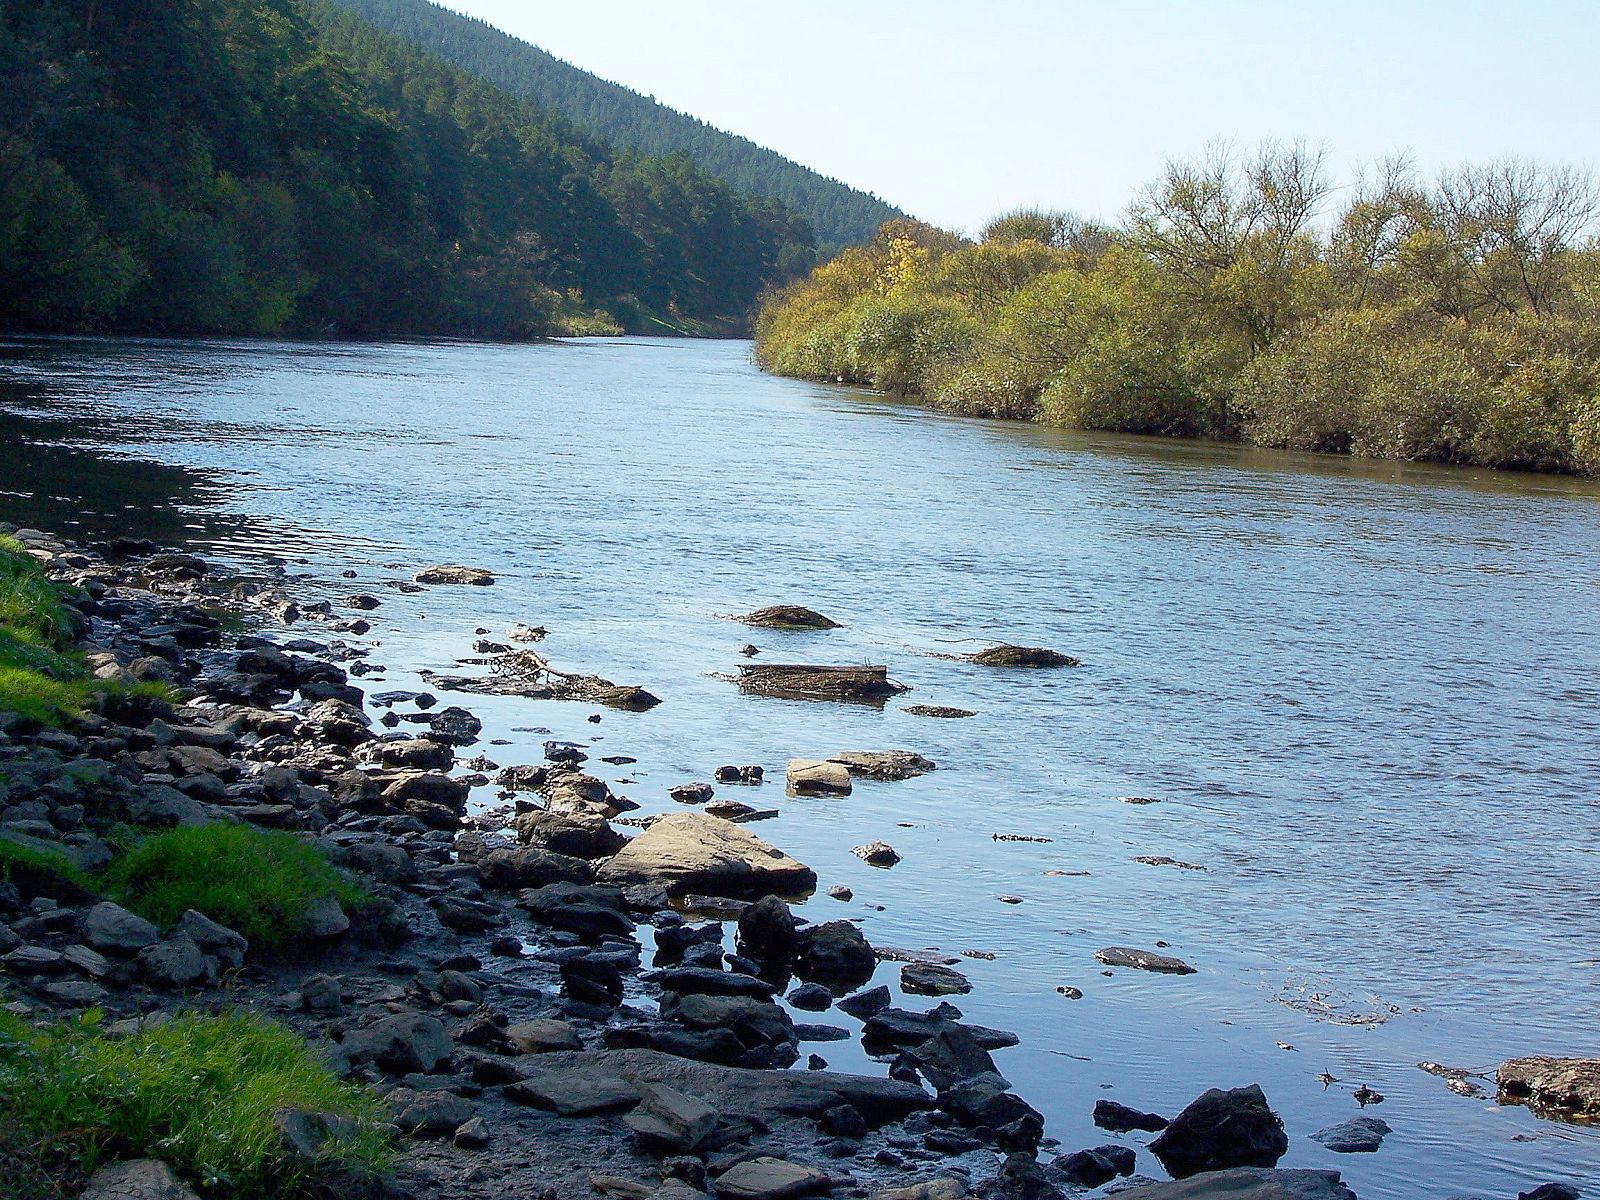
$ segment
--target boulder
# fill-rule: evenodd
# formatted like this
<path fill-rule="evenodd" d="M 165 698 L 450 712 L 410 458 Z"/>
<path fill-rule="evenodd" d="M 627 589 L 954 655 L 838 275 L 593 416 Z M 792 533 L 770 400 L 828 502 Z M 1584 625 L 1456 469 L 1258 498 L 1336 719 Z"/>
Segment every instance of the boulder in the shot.
<path fill-rule="evenodd" d="M 84 936 L 86 943 L 94 949 L 103 953 L 128 956 L 135 954 L 160 940 L 160 933 L 154 924 L 109 901 L 102 901 L 92 908 L 85 919 Z"/>
<path fill-rule="evenodd" d="M 720 1175 L 714 1183 L 716 1195 L 724 1200 L 783 1200 L 826 1192 L 830 1186 L 829 1176 L 812 1168 L 770 1157 L 760 1157 L 741 1162 Z"/>
<path fill-rule="evenodd" d="M 587 812 L 542 810 L 526 814 L 517 820 L 516 826 L 518 837 L 523 843 L 570 857 L 588 860 L 612 857 L 643 838 L 636 839 L 631 843 L 613 828 L 602 815 Z"/>
<path fill-rule="evenodd" d="M 853 847 L 851 853 L 870 865 L 882 868 L 891 867 L 901 861 L 901 856 L 887 843 L 880 840 Z"/>
<path fill-rule="evenodd" d="M 1134 1131 L 1159 1132 L 1165 1129 L 1170 1122 L 1165 1118 L 1155 1114 L 1143 1112 L 1112 1100 L 1100 1099 L 1094 1105 L 1092 1119 L 1097 1127 L 1116 1133 L 1124 1133 Z"/>
<path fill-rule="evenodd" d="M 588 861 L 541 847 L 531 846 L 492 848 L 476 862 L 480 876 L 485 886 L 495 890 L 510 891 L 542 887 L 554 883 L 584 884 L 592 881 L 594 869 Z"/>
<path fill-rule="evenodd" d="M 854 924 L 843 920 L 825 922 L 808 927 L 798 932 L 796 939 L 795 973 L 803 980 L 820 983 L 838 993 L 852 990 L 870 979 L 876 967 L 876 957 L 870 944 Z"/>
<path fill-rule="evenodd" d="M 738 942 L 744 952 L 761 962 L 785 963 L 793 959 L 797 943 L 797 921 L 788 903 L 778 897 L 768 895 L 750 906 L 738 917 Z"/>
<path fill-rule="evenodd" d="M 852 790 L 851 774 L 844 765 L 836 762 L 795 758 L 788 761 L 786 777 L 788 788 L 798 795 L 849 795 Z"/>
<path fill-rule="evenodd" d="M 419 1138 L 437 1138 L 449 1136 L 474 1117 L 473 1108 L 467 1100 L 451 1092 L 439 1090 L 418 1091 L 403 1087 L 390 1091 L 386 1099 L 395 1115 L 394 1124 L 401 1133 Z"/>
<path fill-rule="evenodd" d="M 640 1081 L 635 1084 L 641 1097 L 639 1105 L 622 1119 L 645 1148 L 656 1153 L 680 1155 L 693 1153 L 716 1127 L 720 1116 L 716 1109 L 699 1098 L 665 1085 Z"/>
<path fill-rule="evenodd" d="M 1279 1170 L 1242 1168 L 1199 1174 L 1180 1181 L 1130 1189 L 1117 1193 L 1121 1200 L 1356 1200 L 1355 1194 L 1341 1182 L 1339 1172 L 1320 1170 Z"/>
<path fill-rule="evenodd" d="M 175 934 L 187 936 L 206 954 L 217 959 L 221 966 L 235 970 L 242 967 L 248 950 L 248 941 L 243 935 L 212 920 L 196 910 L 190 908 L 182 914 L 174 930 Z"/>
<path fill-rule="evenodd" d="M 829 630 L 841 627 L 838 623 L 816 611 L 802 606 L 779 604 L 765 607 L 731 618 L 742 623 L 760 628 Z"/>
<path fill-rule="evenodd" d="M 1600 1118 L 1600 1059 L 1558 1058 L 1534 1056 L 1510 1060 L 1500 1065 L 1497 1074 L 1498 1097 L 1501 1103 L 1526 1105 L 1537 1113 L 1564 1118 Z"/>
<path fill-rule="evenodd" d="M 967 661 L 984 666 L 1041 668 L 1071 667 L 1080 665 L 1078 659 L 1048 648 L 1033 647 L 1002 643 L 966 656 Z"/>
<path fill-rule="evenodd" d="M 537 1054 L 564 1051 L 580 1051 L 584 1048 L 576 1032 L 568 1022 L 556 1019 L 530 1019 L 506 1026 L 503 1037 L 516 1052 L 523 1054 Z"/>
<path fill-rule="evenodd" d="M 1178 1114 L 1149 1147 L 1169 1173 L 1180 1179 L 1205 1171 L 1217 1171 L 1237 1167 L 1274 1167 L 1289 1147 L 1281 1119 L 1271 1110 L 1259 1084 L 1230 1090 L 1209 1089 Z"/>
<path fill-rule="evenodd" d="M 187 935 L 175 934 L 170 937 L 145 948 L 138 953 L 138 960 L 141 973 L 152 985 L 159 987 L 187 987 L 206 979 L 208 972 L 206 960 L 197 944 Z"/>
<path fill-rule="evenodd" d="M 152 1159 L 135 1159 L 114 1163 L 96 1171 L 81 1194 L 80 1200 L 196 1200 L 195 1194 L 182 1183 L 166 1163 Z"/>
<path fill-rule="evenodd" d="M 617 1075 L 598 1066 L 587 1069 L 552 1070 L 535 1075 L 506 1087 L 503 1094 L 515 1102 L 568 1117 L 586 1116 L 633 1108 L 641 1098 L 639 1088 Z"/>
<path fill-rule="evenodd" d="M 1053 1163 L 1069 1183 L 1086 1188 L 1097 1188 L 1117 1177 L 1133 1173 L 1136 1155 L 1135 1151 L 1127 1147 L 1109 1145 L 1058 1156 Z"/>
<path fill-rule="evenodd" d="M 906 750 L 887 750 L 883 751 L 843 751 L 833 754 L 827 761 L 843 765 L 852 776 L 881 780 L 905 780 L 934 770 L 937 764 L 920 754 Z"/>
<path fill-rule="evenodd" d="M 936 964 L 910 963 L 903 966 L 901 972 L 901 985 L 903 990 L 910 994 L 937 996 L 968 993 L 972 990 L 971 984 L 965 976 L 951 968 Z"/>
<path fill-rule="evenodd" d="M 370 1025 L 348 1032 L 338 1047 L 337 1055 L 348 1067 L 371 1062 L 384 1071 L 396 1074 L 418 1073 L 429 1074 L 450 1057 L 454 1045 L 444 1024 L 432 1015 L 412 1012 L 384 1017 Z"/>
<path fill-rule="evenodd" d="M 816 873 L 741 827 L 698 813 L 685 812 L 660 816 L 597 871 L 598 881 L 617 885 L 654 884 L 675 895 L 696 892 L 715 896 L 734 897 L 765 894 L 799 895 L 810 892 L 816 885 Z"/>

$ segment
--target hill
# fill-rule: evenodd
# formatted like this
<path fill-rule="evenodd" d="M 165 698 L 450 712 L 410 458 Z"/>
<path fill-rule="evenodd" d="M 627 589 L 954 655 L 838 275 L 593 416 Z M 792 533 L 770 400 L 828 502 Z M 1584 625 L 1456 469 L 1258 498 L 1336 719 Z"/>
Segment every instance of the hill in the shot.
<path fill-rule="evenodd" d="M 760 289 L 809 266 L 815 250 L 809 226 L 779 203 L 749 198 L 696 167 L 686 154 L 656 157 L 608 146 L 557 117 L 320 0 L 120 0 L 113 12 L 63 0 L 0 8 L 0 327 L 166 333 L 464 334 L 507 338 L 585 329 L 732 331 L 743 327 Z"/>
<path fill-rule="evenodd" d="M 867 242 L 883 222 L 906 215 L 880 199 L 822 175 L 736 134 L 728 133 L 620 85 L 605 81 L 475 18 L 459 15 L 426 0 L 335 0 L 375 26 L 402 37 L 500 87 L 559 112 L 598 137 L 651 154 L 686 151 L 700 167 L 742 191 L 779 200 L 805 217 L 827 249 Z"/>

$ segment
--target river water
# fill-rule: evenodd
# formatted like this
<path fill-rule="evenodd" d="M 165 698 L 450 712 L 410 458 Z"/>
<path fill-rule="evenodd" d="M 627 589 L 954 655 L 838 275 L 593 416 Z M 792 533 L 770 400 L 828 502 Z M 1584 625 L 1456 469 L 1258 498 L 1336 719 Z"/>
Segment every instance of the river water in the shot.
<path fill-rule="evenodd" d="M 764 764 L 768 785 L 718 791 L 782 814 L 752 829 L 856 894 L 848 905 L 818 894 L 802 915 L 858 917 L 873 943 L 994 954 L 962 962 L 975 990 L 957 1001 L 969 1019 L 1022 1035 L 996 1061 L 1068 1151 L 1110 1140 L 1088 1118 L 1101 1096 L 1170 1115 L 1206 1087 L 1261 1083 L 1292 1137 L 1286 1165 L 1340 1167 L 1361 1198 L 1512 1197 L 1540 1181 L 1600 1181 L 1600 1134 L 1449 1092 L 1419 1061 L 1486 1070 L 1510 1055 L 1600 1053 L 1600 858 L 1600 487 L 1578 481 L 1348 461 L 941 418 L 869 395 L 761 376 L 740 342 L 618 340 L 515 346 L 451 343 L 376 345 L 15 339 L 0 344 L 0 517 L 73 531 L 146 530 L 246 560 L 281 554 L 336 596 L 365 589 L 385 597 L 372 618 L 384 688 L 416 686 L 421 668 L 450 670 L 480 629 L 543 623 L 552 663 L 646 686 L 665 703 L 591 724 L 587 705 L 469 696 L 496 762 L 538 762 L 547 736 L 639 758 L 617 789 L 659 812 L 673 783 L 707 779 L 722 762 Z M 745 697 L 724 680 L 749 640 L 771 661 L 885 662 L 911 692 L 879 709 Z M 849 799 L 784 798 L 785 759 L 891 746 L 924 752 L 940 769 L 911 782 L 859 783 Z M 1377 1089 L 1393 1133 L 1376 1156 L 1335 1156 L 1308 1135 L 1357 1113 L 1356 1087 Z M 1074 671 L 994 671 L 945 659 L 1001 639 L 1055 647 L 1084 660 Z M 806 603 L 845 623 L 830 633 L 755 632 L 720 616 L 773 602 Z M 437 560 L 492 568 L 497 585 L 399 595 L 381 584 Z M 1199 968 L 1192 977 L 1103 972 L 1098 947 L 1161 943 Z M 889 871 L 865 866 L 849 848 L 879 838 L 904 857 Z M 815 1046 L 836 1068 L 877 1070 L 852 1042 Z M 969 720 L 929 720 L 902 711 L 911 702 L 976 709 Z M 1205 869 L 1142 865 L 1135 856 L 1167 856 Z"/>

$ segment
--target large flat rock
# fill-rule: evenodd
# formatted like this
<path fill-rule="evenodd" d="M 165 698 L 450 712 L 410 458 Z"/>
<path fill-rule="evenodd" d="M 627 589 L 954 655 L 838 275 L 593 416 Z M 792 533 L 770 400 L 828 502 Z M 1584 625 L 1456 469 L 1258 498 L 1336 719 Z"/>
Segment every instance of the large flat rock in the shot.
<path fill-rule="evenodd" d="M 1557 1058 L 1534 1056 L 1510 1060 L 1500 1065 L 1497 1074 L 1499 1098 L 1502 1103 L 1525 1104 L 1541 1115 L 1562 1118 L 1600 1118 L 1600 1059 Z"/>
<path fill-rule="evenodd" d="M 676 895 L 695 893 L 724 897 L 772 894 L 801 895 L 814 890 L 817 880 L 815 872 L 741 827 L 696 811 L 662 816 L 600 867 L 596 877 L 600 883 L 619 885 L 650 884 Z"/>
<path fill-rule="evenodd" d="M 1128 1190 L 1117 1194 L 1124 1200 L 1356 1200 L 1355 1194 L 1341 1182 L 1339 1172 L 1322 1170 L 1281 1170 L 1258 1168 L 1238 1168 L 1225 1171 L 1199 1174 L 1184 1180 Z"/>

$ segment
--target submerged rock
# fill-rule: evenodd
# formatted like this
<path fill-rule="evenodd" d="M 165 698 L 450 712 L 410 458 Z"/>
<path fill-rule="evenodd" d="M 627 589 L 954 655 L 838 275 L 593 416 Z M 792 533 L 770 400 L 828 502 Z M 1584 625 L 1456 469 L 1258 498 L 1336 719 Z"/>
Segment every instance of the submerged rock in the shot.
<path fill-rule="evenodd" d="M 1071 667 L 1080 665 L 1080 660 L 1051 649 L 1002 643 L 966 656 L 967 661 L 980 665 L 1002 667 L 1048 668 Z"/>
<path fill-rule="evenodd" d="M 765 607 L 731 618 L 741 623 L 761 628 L 826 630 L 840 628 L 839 623 L 816 611 L 802 606 L 779 604 Z"/>
<path fill-rule="evenodd" d="M 852 776 L 881 780 L 903 780 L 933 771 L 937 765 L 931 760 L 910 750 L 888 750 L 884 751 L 844 751 L 833 754 L 827 761 L 843 765 Z"/>
<path fill-rule="evenodd" d="M 806 664 L 744 664 L 734 681 L 746 692 L 789 699 L 848 701 L 880 705 L 889 697 L 907 691 L 906 687 L 889 679 L 886 665 L 838 666 Z"/>
<path fill-rule="evenodd" d="M 1154 972 L 1185 975 L 1196 973 L 1194 968 L 1181 959 L 1135 948 L 1123 947 L 1108 947 L 1096 952 L 1095 959 L 1108 966 L 1132 968 Z"/>
<path fill-rule="evenodd" d="M 1342 1183 L 1339 1172 L 1323 1170 L 1279 1170 L 1242 1168 L 1200 1174 L 1177 1182 L 1163 1183 L 1117 1192 L 1123 1200 L 1356 1200 L 1355 1193 Z"/>
<path fill-rule="evenodd" d="M 957 719 L 973 717 L 978 714 L 974 711 L 948 706 L 926 705 L 919 704 L 907 706 L 903 711 L 911 715 L 942 719 Z"/>
<path fill-rule="evenodd" d="M 491 572 L 485 569 L 453 564 L 428 566 L 417 572 L 413 578 L 416 583 L 425 584 L 447 584 L 484 586 L 492 584 L 496 578 Z"/>
<path fill-rule="evenodd" d="M 1381 1119 L 1364 1116 L 1358 1116 L 1312 1134 L 1312 1139 L 1322 1144 L 1330 1150 L 1340 1153 L 1374 1153 L 1379 1149 L 1385 1136 L 1392 1132 L 1391 1127 Z"/>

